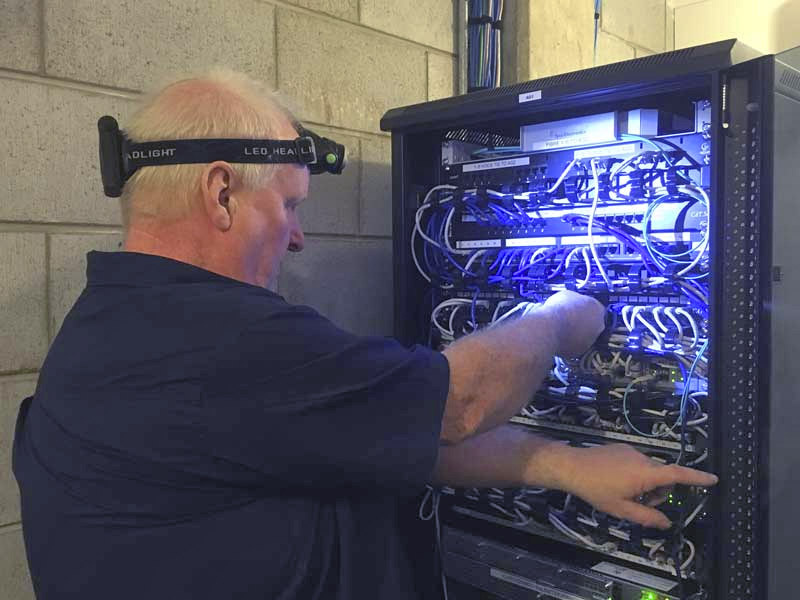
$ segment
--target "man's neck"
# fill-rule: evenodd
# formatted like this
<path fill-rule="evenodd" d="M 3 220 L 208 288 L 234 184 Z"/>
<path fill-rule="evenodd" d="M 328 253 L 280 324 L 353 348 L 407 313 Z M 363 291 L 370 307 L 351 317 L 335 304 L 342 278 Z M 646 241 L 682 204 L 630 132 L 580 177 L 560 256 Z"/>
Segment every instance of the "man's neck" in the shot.
<path fill-rule="evenodd" d="M 188 225 L 182 222 L 178 228 L 167 225 L 148 225 L 131 224 L 126 233 L 123 247 L 123 251 L 156 255 L 193 265 L 230 278 L 255 284 L 242 272 L 241 265 L 226 254 L 216 251 L 213 243 L 200 244 L 201 237 Z"/>

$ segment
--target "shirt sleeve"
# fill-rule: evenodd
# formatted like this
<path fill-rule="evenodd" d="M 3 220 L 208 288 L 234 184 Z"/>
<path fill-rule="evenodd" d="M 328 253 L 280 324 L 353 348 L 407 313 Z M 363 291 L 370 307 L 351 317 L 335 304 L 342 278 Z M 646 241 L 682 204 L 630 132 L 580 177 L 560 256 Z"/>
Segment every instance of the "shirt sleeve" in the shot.
<path fill-rule="evenodd" d="M 310 308 L 289 305 L 246 327 L 222 353 L 213 387 L 207 395 L 207 403 L 221 417 L 214 419 L 221 452 L 226 460 L 234 460 L 262 473 L 267 484 L 332 488 L 373 485 L 400 489 L 428 481 L 437 458 L 442 418 L 449 385 L 449 365 L 444 355 L 421 346 L 407 348 L 393 340 L 377 337 L 361 337 L 345 332 Z"/>

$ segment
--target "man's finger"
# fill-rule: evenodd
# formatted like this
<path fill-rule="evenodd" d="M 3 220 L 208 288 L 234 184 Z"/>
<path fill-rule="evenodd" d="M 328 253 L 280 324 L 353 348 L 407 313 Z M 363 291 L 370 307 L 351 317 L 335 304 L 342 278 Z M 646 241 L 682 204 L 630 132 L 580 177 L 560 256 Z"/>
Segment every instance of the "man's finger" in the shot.
<path fill-rule="evenodd" d="M 670 520 L 661 512 L 657 510 L 632 501 L 626 501 L 615 507 L 615 511 L 611 511 L 614 516 L 651 528 L 668 529 L 671 525 Z"/>
<path fill-rule="evenodd" d="M 668 495 L 672 488 L 668 487 L 659 487 L 643 495 L 642 503 L 651 507 L 655 507 L 667 501 Z"/>
<path fill-rule="evenodd" d="M 653 471 L 652 482 L 652 487 L 668 487 L 676 484 L 680 484 L 705 487 L 714 485 L 719 481 L 716 475 L 677 465 L 669 465 L 658 468 Z"/>

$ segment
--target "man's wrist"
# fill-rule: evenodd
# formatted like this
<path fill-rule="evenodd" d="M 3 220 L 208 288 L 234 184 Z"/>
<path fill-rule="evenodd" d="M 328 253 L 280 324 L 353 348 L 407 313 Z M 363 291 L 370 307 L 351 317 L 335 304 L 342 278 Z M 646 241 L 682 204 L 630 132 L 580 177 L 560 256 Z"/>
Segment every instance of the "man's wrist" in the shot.
<path fill-rule="evenodd" d="M 540 305 L 529 312 L 526 318 L 536 328 L 535 338 L 539 347 L 546 348 L 548 353 L 552 356 L 560 354 L 561 342 L 560 329 L 558 325 L 561 320 L 559 316 L 559 311 L 558 307 L 545 305 Z"/>
<path fill-rule="evenodd" d="M 577 476 L 576 469 L 583 451 L 581 449 L 572 447 L 561 441 L 543 439 L 539 438 L 539 447 L 530 453 L 530 458 L 525 470 L 524 481 L 527 486 L 536 487 L 572 492 L 576 485 Z"/>

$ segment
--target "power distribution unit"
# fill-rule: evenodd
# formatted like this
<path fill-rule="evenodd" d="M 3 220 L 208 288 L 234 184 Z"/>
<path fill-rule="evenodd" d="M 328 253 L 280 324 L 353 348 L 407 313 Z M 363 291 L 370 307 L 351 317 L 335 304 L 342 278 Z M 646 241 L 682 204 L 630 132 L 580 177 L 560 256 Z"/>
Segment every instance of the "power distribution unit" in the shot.
<path fill-rule="evenodd" d="M 714 489 L 676 488 L 660 508 L 674 521 L 671 531 L 650 530 L 600 513 L 576 497 L 546 489 L 433 489 L 439 561 L 450 598 L 527 598 L 585 600 L 771 600 L 794 597 L 799 559 L 793 546 L 800 535 L 800 386 L 795 354 L 800 338 L 800 251 L 800 49 L 763 57 L 734 39 L 388 111 L 380 125 L 392 135 L 395 334 L 400 340 L 442 349 L 465 334 L 513 320 L 560 289 L 593 295 L 607 306 L 607 330 L 579 360 L 557 357 L 543 385 L 512 423 L 577 446 L 627 442 L 659 462 L 681 464 L 717 473 L 721 482 Z"/>

